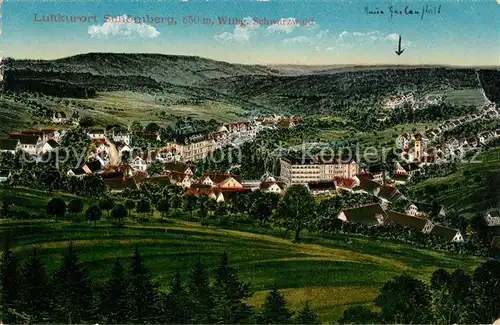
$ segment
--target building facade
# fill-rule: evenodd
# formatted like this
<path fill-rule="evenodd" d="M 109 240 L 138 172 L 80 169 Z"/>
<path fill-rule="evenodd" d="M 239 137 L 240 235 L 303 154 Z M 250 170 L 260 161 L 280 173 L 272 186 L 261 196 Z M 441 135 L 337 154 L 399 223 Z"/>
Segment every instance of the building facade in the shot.
<path fill-rule="evenodd" d="M 287 185 L 300 184 L 306 184 L 312 182 L 332 180 L 336 177 L 349 178 L 353 178 L 359 171 L 359 166 L 352 157 L 343 157 L 339 156 L 329 157 L 317 157 L 315 158 L 303 158 L 285 157 L 281 159 L 281 178 Z"/>

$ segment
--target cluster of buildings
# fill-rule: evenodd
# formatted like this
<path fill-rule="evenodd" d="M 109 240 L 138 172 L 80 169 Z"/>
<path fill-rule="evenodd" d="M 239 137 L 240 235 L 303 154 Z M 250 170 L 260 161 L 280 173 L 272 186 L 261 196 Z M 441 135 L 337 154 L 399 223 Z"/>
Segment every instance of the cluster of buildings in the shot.
<path fill-rule="evenodd" d="M 344 209 L 340 212 L 337 218 L 347 223 L 351 223 L 372 226 L 395 225 L 402 228 L 413 229 L 426 234 L 430 234 L 439 236 L 450 242 L 455 242 L 459 243 L 464 242 L 464 236 L 459 230 L 446 227 L 438 224 L 425 217 L 425 212 L 419 212 L 418 204 L 412 203 L 408 206 L 405 212 L 387 211 L 379 204 L 375 203 Z M 420 207 L 421 210 L 425 207 Z"/>
<path fill-rule="evenodd" d="M 438 95 L 428 94 L 418 99 L 417 100 L 412 92 L 404 92 L 386 97 L 382 102 L 382 107 L 388 109 L 393 109 L 401 107 L 408 103 L 414 110 L 423 108 L 429 105 L 437 105 L 441 103 L 443 99 L 443 95 Z"/>
<path fill-rule="evenodd" d="M 64 135 L 64 132 L 60 132 L 53 128 L 46 128 L 41 130 L 33 129 L 28 129 L 21 132 L 10 133 L 6 138 L 0 138 L 0 152 L 9 152 L 13 154 L 21 150 L 32 156 L 38 156 L 55 149 L 60 146 L 58 141 L 61 136 Z"/>

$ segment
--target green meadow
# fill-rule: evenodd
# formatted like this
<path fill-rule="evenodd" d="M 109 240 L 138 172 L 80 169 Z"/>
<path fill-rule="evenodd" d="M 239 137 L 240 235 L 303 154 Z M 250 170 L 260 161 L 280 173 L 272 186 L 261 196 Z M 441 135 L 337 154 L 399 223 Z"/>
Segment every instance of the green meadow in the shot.
<path fill-rule="evenodd" d="M 292 242 L 289 235 L 283 232 L 251 228 L 225 228 L 202 226 L 198 223 L 175 220 L 160 221 L 156 220 L 138 223 L 127 219 L 125 228 L 116 228 L 111 221 L 102 220 L 96 227 L 86 222 L 72 223 L 68 221 L 38 220 L 5 220 L 0 223 L 0 236 L 5 237 L 9 232 L 15 243 L 15 251 L 24 258 L 28 257 L 34 247 L 38 247 L 50 273 L 60 264 L 61 256 L 71 241 L 84 262 L 89 266 L 94 281 L 101 282 L 107 280 L 113 262 L 118 258 L 128 264 L 135 248 L 138 247 L 146 263 L 152 270 L 161 289 L 166 290 L 177 271 L 185 277 L 199 258 L 210 270 L 217 266 L 222 252 L 227 250 L 232 265 L 237 268 L 242 279 L 250 281 L 254 295 L 248 302 L 256 307 L 261 305 L 267 292 L 275 281 L 285 294 L 291 308 L 298 309 L 306 300 L 317 310 L 323 321 L 331 322 L 338 318 L 347 305 L 360 304 L 373 308 L 372 302 L 382 285 L 391 277 L 406 273 L 427 281 L 435 269 L 441 267 L 451 270 L 458 268 L 470 271 L 482 261 L 478 258 L 417 249 L 405 244 L 370 239 L 341 236 L 326 238 L 306 233 L 301 243 Z"/>
<path fill-rule="evenodd" d="M 417 192 L 425 192 L 429 186 L 439 188 L 433 197 L 438 204 L 442 204 L 449 209 L 453 209 L 462 213 L 467 213 L 471 215 L 476 212 L 484 211 L 492 206 L 499 197 L 498 184 L 498 175 L 500 175 L 500 148 L 495 148 L 480 153 L 477 157 L 465 158 L 467 161 L 460 163 L 457 171 L 445 177 L 437 177 L 426 180 L 411 187 L 411 190 Z"/>

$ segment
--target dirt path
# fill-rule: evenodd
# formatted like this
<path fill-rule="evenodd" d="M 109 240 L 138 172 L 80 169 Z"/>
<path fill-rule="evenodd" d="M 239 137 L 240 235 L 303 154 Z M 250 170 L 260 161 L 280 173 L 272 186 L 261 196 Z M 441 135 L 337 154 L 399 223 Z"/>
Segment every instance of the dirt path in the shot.
<path fill-rule="evenodd" d="M 118 165 L 120 160 L 118 150 L 117 150 L 115 145 L 106 138 L 104 139 L 109 147 L 110 162 L 108 163 L 111 165 L 117 166 Z"/>

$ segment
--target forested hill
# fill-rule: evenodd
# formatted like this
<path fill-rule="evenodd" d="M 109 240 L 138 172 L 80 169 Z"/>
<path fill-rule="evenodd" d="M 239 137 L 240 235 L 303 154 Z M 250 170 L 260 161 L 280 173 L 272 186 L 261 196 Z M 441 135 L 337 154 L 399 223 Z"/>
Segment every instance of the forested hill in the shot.
<path fill-rule="evenodd" d="M 480 70 L 479 73 L 479 77 L 481 81 L 482 86 L 488 99 L 493 102 L 500 103 L 500 70 Z"/>
<path fill-rule="evenodd" d="M 7 58 L 4 62 L 6 75 L 13 83 L 19 79 L 29 84 L 28 80 L 43 80 L 47 82 L 59 82 L 63 81 L 77 86 L 88 87 L 93 84 L 100 88 L 107 84 L 115 88 L 131 88 L 141 84 L 150 88 L 156 88 L 162 83 L 166 83 L 178 85 L 190 85 L 221 77 L 249 75 L 274 75 L 280 72 L 263 66 L 234 64 L 191 56 L 184 56 L 153 54 L 91 53 L 54 60 L 18 60 Z M 104 82 L 98 80 L 104 78 Z"/>

